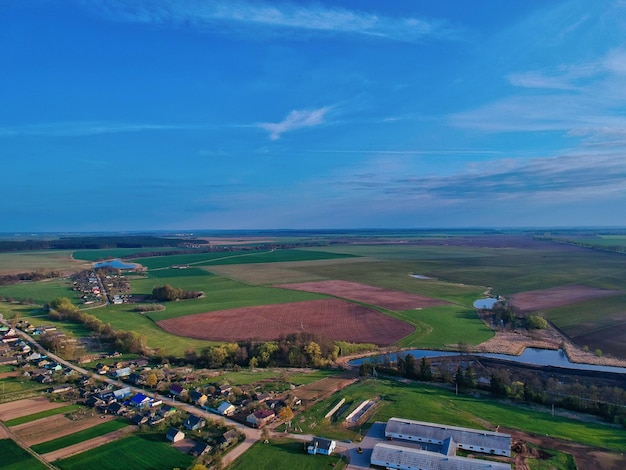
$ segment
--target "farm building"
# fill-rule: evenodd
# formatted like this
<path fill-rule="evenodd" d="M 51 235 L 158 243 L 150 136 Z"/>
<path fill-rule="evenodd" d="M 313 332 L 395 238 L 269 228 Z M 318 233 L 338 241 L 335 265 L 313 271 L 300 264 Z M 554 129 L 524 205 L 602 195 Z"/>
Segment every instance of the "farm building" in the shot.
<path fill-rule="evenodd" d="M 389 418 L 384 435 L 388 438 L 424 443 L 442 445 L 446 439 L 451 438 L 459 449 L 483 453 L 511 457 L 511 436 L 503 433 L 477 430 L 466 428 L 395 418 Z"/>
<path fill-rule="evenodd" d="M 130 367 L 123 367 L 125 368 L 121 368 L 110 371 L 110 375 L 114 378 L 120 378 L 127 377 L 131 375 L 131 371 Z"/>
<path fill-rule="evenodd" d="M 430 470 L 448 469 L 463 470 L 510 470 L 511 466 L 508 464 L 472 458 L 460 457 L 443 453 L 433 452 L 383 443 L 379 443 L 375 445 L 370 461 L 373 466 L 378 466 L 390 469 L 396 469 L 407 470 L 411 469 Z"/>
<path fill-rule="evenodd" d="M 174 443 L 184 439 L 185 438 L 185 434 L 181 431 L 173 427 L 172 427 L 167 431 L 166 435 L 166 439 Z"/>
<path fill-rule="evenodd" d="M 329 455 L 333 452 L 336 446 L 336 441 L 318 437 L 314 437 L 310 444 L 309 444 L 307 448 L 307 452 L 314 455 L 316 454 Z"/>
<path fill-rule="evenodd" d="M 247 416 L 246 421 L 250 425 L 257 428 L 260 428 L 273 421 L 276 416 L 274 412 L 269 410 L 258 410 Z"/>

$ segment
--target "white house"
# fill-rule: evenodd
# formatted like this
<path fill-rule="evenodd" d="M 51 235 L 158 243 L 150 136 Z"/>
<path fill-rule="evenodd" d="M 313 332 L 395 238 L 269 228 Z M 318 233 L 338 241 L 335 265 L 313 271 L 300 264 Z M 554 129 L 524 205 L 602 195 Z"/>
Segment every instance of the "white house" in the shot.
<path fill-rule="evenodd" d="M 217 414 L 219 414 L 225 416 L 232 416 L 236 410 L 236 407 L 230 403 L 226 401 L 222 401 L 217 408 Z"/>
<path fill-rule="evenodd" d="M 313 439 L 307 448 L 308 453 L 315 455 L 315 454 L 330 455 L 334 450 L 336 446 L 336 441 L 318 437 L 314 437 Z"/>

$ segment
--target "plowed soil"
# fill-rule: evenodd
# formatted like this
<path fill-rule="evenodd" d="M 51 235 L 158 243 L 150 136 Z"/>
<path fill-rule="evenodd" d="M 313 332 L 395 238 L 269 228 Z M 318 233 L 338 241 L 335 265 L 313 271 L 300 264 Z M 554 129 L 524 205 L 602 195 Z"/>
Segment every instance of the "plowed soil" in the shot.
<path fill-rule="evenodd" d="M 88 418 L 77 421 L 73 421 L 67 418 L 63 415 L 55 415 L 27 423 L 12 427 L 11 430 L 29 446 L 48 441 L 84 430 L 103 423 L 104 421 L 98 416 Z M 112 419 L 110 416 L 104 419 Z"/>
<path fill-rule="evenodd" d="M 17 418 L 68 405 L 68 403 L 58 402 L 53 403 L 44 397 L 37 397 L 5 403 L 0 405 L 0 421 L 8 421 Z"/>
<path fill-rule="evenodd" d="M 413 294 L 347 281 L 334 280 L 332 281 L 308 282 L 304 283 L 284 284 L 277 286 L 283 288 L 325 294 L 377 306 L 396 311 L 435 306 L 444 305 L 448 303 L 440 300 Z"/>
<path fill-rule="evenodd" d="M 518 311 L 522 313 L 535 311 L 558 307 L 603 297 L 615 295 L 621 293 L 618 291 L 601 289 L 580 285 L 569 285 L 546 289 L 522 292 L 513 295 L 508 298 L 509 304 Z"/>
<path fill-rule="evenodd" d="M 351 342 L 372 343 L 382 346 L 391 344 L 413 332 L 414 328 L 410 325 L 369 308 L 334 299 L 324 299 L 302 302 L 240 308 L 197 314 L 169 319 L 156 323 L 167 332 L 181 336 L 214 341 L 233 341 L 251 339 L 266 341 L 274 340 L 283 335 L 304 332 L 317 334 L 331 340 L 343 340 Z"/>

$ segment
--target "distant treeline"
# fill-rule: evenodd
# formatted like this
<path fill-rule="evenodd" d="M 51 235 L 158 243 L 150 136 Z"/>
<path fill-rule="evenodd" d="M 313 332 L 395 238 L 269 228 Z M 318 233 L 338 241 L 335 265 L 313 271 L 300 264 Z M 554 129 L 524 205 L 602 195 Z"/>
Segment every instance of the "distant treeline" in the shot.
<path fill-rule="evenodd" d="M 23 281 L 39 281 L 39 280 L 55 278 L 61 276 L 60 272 L 56 271 L 35 271 L 33 272 L 27 272 L 15 274 L 6 274 L 0 275 L 0 285 L 4 285 L 13 284 Z"/>
<path fill-rule="evenodd" d="M 168 238 L 149 236 L 90 236 L 86 237 L 69 237 L 50 240 L 26 240 L 16 241 L 0 240 L 0 252 L 27 251 L 37 250 L 88 249 L 134 248 L 166 247 L 170 246 L 175 247 L 181 246 L 208 244 L 207 240 L 194 239 Z"/>

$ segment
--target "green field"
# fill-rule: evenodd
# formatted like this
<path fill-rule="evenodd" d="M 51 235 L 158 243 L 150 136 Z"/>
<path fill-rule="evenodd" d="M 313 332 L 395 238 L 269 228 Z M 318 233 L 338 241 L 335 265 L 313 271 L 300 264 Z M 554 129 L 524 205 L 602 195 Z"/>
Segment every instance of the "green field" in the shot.
<path fill-rule="evenodd" d="M 622 428 L 594 423 L 584 422 L 559 416 L 552 416 L 548 409 L 542 411 L 464 395 L 455 395 L 453 391 L 440 387 L 421 384 L 406 384 L 395 381 L 382 379 L 375 380 L 369 379 L 347 387 L 330 398 L 314 406 L 304 414 L 299 423 L 305 433 L 314 433 L 341 440 L 348 438 L 355 440 L 359 429 L 349 430 L 338 424 L 333 424 L 323 418 L 338 400 L 345 398 L 347 403 L 352 403 L 352 410 L 365 399 L 379 399 L 374 413 L 363 427 L 363 433 L 374 421 L 386 421 L 392 417 L 397 417 L 481 429 L 487 426 L 493 430 L 498 425 L 505 427 L 543 435 L 548 434 L 555 437 L 621 452 L 626 446 L 626 434 Z"/>
<path fill-rule="evenodd" d="M 14 426 L 22 424 L 58 414 L 62 414 L 69 413 L 78 409 L 83 408 L 79 405 L 75 404 L 72 404 L 40 412 L 6 421 L 3 423 L 7 426 Z"/>
<path fill-rule="evenodd" d="M 479 344 L 492 338 L 495 333 L 479 320 L 474 310 L 454 305 L 446 305 L 448 306 L 432 307 L 421 310 L 413 310 L 391 313 L 391 315 L 415 326 L 416 330 L 411 334 L 395 344 L 400 347 L 420 347 L 438 349 L 444 349 L 450 347 L 456 347 L 460 341 L 473 345 Z"/>
<path fill-rule="evenodd" d="M 16 444 L 12 439 L 0 439 L 0 465 L 3 470 L 22 470 L 26 469 L 31 470 L 44 470 L 49 468 L 21 447 Z"/>
<path fill-rule="evenodd" d="M 32 282 L 24 282 L 2 286 L 0 286 L 0 296 L 7 298 L 11 297 L 14 299 L 30 299 L 35 303 L 41 305 L 49 302 L 53 299 L 59 297 L 67 297 L 74 303 L 78 305 L 81 304 L 80 293 L 72 290 L 70 285 L 70 281 L 66 279 L 52 279 Z"/>
<path fill-rule="evenodd" d="M 164 434 L 140 434 L 127 437 L 62 460 L 56 461 L 54 465 L 63 470 L 82 470 L 86 469 L 111 470 L 118 470 L 122 468 L 137 470 L 171 469 L 176 468 L 184 469 L 190 466 L 193 461 L 192 457 L 177 450 L 166 440 Z"/>
<path fill-rule="evenodd" d="M 175 247 L 151 247 L 147 248 L 118 248 L 106 249 L 84 250 L 77 250 L 72 253 L 73 258 L 77 260 L 82 260 L 92 262 L 116 258 L 129 257 L 135 254 L 144 253 L 166 251 L 175 251 L 179 249 Z"/>
<path fill-rule="evenodd" d="M 68 435 L 55 439 L 32 446 L 32 449 L 39 454 L 43 454 L 67 447 L 93 438 L 98 437 L 117 430 L 124 428 L 130 425 L 126 419 L 115 419 L 117 420 L 108 421 L 93 427 Z"/>
<path fill-rule="evenodd" d="M 304 442 L 287 439 L 271 439 L 268 445 L 261 442 L 256 443 L 230 466 L 227 468 L 230 470 L 248 470 L 252 469 L 259 470 L 291 469 L 308 470 L 317 470 L 325 468 L 344 469 L 346 464 L 344 459 L 337 455 L 328 456 L 320 455 L 309 455 L 306 451 Z"/>
<path fill-rule="evenodd" d="M 355 256 L 349 254 L 335 253 L 320 251 L 293 249 L 286 250 L 256 251 L 234 252 L 218 252 L 191 254 L 172 255 L 148 258 L 140 258 L 135 261 L 146 267 L 150 270 L 155 269 L 166 268 L 175 265 L 196 265 L 205 266 L 215 264 L 233 264 L 266 263 L 293 261 L 303 261 L 327 259 L 345 258 Z"/>

